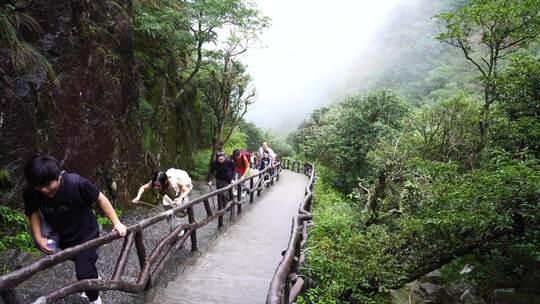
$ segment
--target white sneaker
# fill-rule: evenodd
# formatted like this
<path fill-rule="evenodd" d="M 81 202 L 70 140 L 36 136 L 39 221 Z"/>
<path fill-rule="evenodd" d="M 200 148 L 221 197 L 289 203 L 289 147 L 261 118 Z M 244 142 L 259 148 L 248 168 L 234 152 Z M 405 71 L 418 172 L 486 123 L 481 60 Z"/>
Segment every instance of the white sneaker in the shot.
<path fill-rule="evenodd" d="M 88 299 L 88 297 L 87 297 L 85 292 L 82 292 L 78 293 L 78 296 L 82 298 Z M 93 302 L 90 303 L 98 303 L 98 304 L 102 302 L 96 302 L 95 301 Z M 98 300 L 101 301 L 98 295 L 98 298 L 96 301 L 98 301 Z M 98 279 L 102 279 L 101 278 L 98 274 Z"/>
<path fill-rule="evenodd" d="M 98 297 L 95 301 L 91 301 L 88 303 L 93 304 L 102 304 L 102 301 L 100 297 L 98 295 Z"/>

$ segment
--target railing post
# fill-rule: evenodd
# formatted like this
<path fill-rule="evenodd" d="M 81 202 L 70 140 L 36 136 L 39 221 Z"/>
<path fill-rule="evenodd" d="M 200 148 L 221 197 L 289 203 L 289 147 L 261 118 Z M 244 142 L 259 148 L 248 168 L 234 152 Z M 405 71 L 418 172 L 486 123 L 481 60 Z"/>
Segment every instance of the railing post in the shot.
<path fill-rule="evenodd" d="M 113 274 L 111 278 L 113 280 L 120 280 L 121 277 L 125 269 L 129 256 L 129 254 L 134 243 L 134 233 L 132 232 L 124 238 L 123 244 L 119 255 L 120 257 L 117 261 L 116 265 L 114 269 Z"/>
<path fill-rule="evenodd" d="M 209 203 L 208 199 L 205 199 L 203 202 L 207 216 L 207 217 L 211 217 L 213 215 L 212 210 Z"/>
<path fill-rule="evenodd" d="M 312 196 L 307 200 L 305 208 L 306 206 L 306 209 L 305 210 L 309 212 L 311 212 L 311 208 L 312 200 L 313 197 Z"/>
<path fill-rule="evenodd" d="M 242 211 L 240 202 L 242 198 L 242 184 L 244 183 L 239 183 L 237 186 L 237 199 L 238 205 L 237 203 L 238 212 L 236 213 L 240 214 Z M 233 211 L 234 210 L 230 211 L 233 212 Z"/>
<path fill-rule="evenodd" d="M 232 196 L 230 196 L 231 192 L 232 191 L 228 190 L 228 195 L 225 195 L 225 192 L 220 193 L 217 197 L 218 201 L 218 212 L 222 212 L 221 211 L 226 205 L 228 201 L 228 200 L 225 200 L 225 196 L 228 199 Z M 218 218 L 218 228 L 222 228 L 224 223 L 223 222 L 223 215 L 220 215 Z"/>
<path fill-rule="evenodd" d="M 143 236 L 143 231 L 139 227 L 135 233 L 135 244 L 138 258 L 141 271 L 145 268 L 146 262 L 146 253 Z M 149 290 L 152 286 L 152 281 L 151 277 L 148 273 L 148 279 L 145 286 L 144 291 Z M 140 274 L 143 276 L 146 274 Z"/>
<path fill-rule="evenodd" d="M 260 183 L 264 183 L 264 177 L 263 175 L 259 175 L 259 178 L 257 183 L 261 186 L 257 188 L 257 196 L 260 196 L 261 194 L 262 189 L 262 184 Z"/>
<path fill-rule="evenodd" d="M 251 177 L 250 180 L 250 203 L 253 203 L 254 199 L 254 192 L 253 194 L 254 186 L 254 177 Z"/>
<path fill-rule="evenodd" d="M 284 287 L 283 294 L 281 301 L 281 303 L 284 303 L 289 304 L 290 289 L 291 287 L 290 277 L 291 276 L 287 275 L 285 281 Z"/>
<path fill-rule="evenodd" d="M 196 231 L 197 233 L 197 229 L 196 228 L 192 231 L 191 236 L 191 252 L 196 252 L 198 251 L 197 236 Z M 189 224 L 191 224 L 195 223 L 195 217 L 193 209 L 193 207 L 189 207 L 187 211 L 188 211 L 188 218 Z"/>

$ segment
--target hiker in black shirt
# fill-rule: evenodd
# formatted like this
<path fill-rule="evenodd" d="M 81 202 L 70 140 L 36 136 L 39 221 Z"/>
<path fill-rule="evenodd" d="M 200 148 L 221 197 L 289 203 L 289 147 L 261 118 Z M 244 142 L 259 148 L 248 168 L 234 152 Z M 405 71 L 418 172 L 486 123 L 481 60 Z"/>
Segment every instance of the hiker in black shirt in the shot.
<path fill-rule="evenodd" d="M 211 186 L 213 181 L 211 181 L 215 176 L 216 182 L 216 188 L 220 189 L 229 185 L 234 178 L 236 166 L 233 160 L 226 158 L 226 157 L 224 152 L 217 152 L 215 160 L 211 162 L 210 169 L 210 175 L 207 183 Z M 220 204 L 220 209 L 232 196 L 232 188 L 228 195 L 224 194 L 218 196 L 218 201 Z"/>
<path fill-rule="evenodd" d="M 51 235 L 44 235 L 44 227 L 49 227 L 59 237 L 55 239 L 60 250 L 80 244 L 99 236 L 99 227 L 95 216 L 91 208 L 94 203 L 100 207 L 104 213 L 111 221 L 115 230 L 122 236 L 126 236 L 126 228 L 119 220 L 109 200 L 87 179 L 77 174 L 64 172 L 60 168 L 58 160 L 49 156 L 40 156 L 32 158 L 25 166 L 24 173 L 28 184 L 23 193 L 25 208 L 25 214 L 29 217 L 32 235 L 39 249 L 48 254 L 54 253 L 54 249 L 49 247 L 47 242 Z M 82 253 L 71 259 L 75 264 L 77 280 L 87 279 L 98 278 L 97 270 L 95 264 L 98 258 L 97 250 L 93 249 Z M 98 291 L 87 291 L 86 295 L 91 303 L 100 304 L 101 300 Z"/>
<path fill-rule="evenodd" d="M 261 171 L 268 167 L 272 165 L 273 161 L 273 160 L 268 151 L 264 151 L 262 157 L 259 162 L 259 171 Z M 270 177 L 273 173 L 273 169 L 270 169 L 269 171 L 265 173 L 264 178 L 265 180 L 269 180 Z"/>

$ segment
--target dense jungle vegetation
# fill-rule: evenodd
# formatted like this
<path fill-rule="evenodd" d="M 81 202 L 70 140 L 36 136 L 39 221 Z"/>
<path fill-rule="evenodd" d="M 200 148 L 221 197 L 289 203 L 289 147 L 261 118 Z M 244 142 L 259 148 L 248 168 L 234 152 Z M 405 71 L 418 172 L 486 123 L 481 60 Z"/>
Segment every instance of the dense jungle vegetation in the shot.
<path fill-rule="evenodd" d="M 537 303 L 540 280 L 540 67 L 539 61 L 540 1 L 472 0 L 468 1 L 441 1 L 431 6 L 420 0 L 418 6 L 403 4 L 396 15 L 387 25 L 384 49 L 363 61 L 376 60 L 356 77 L 367 81 L 357 85 L 364 91 L 345 98 L 339 103 L 317 109 L 289 137 L 298 158 L 316 162 L 319 176 L 313 209 L 315 226 L 311 228 L 305 276 L 312 278 L 312 287 L 304 294 L 301 303 L 385 303 L 390 301 L 389 291 L 439 269 L 445 285 L 461 284 L 469 287 L 477 297 L 472 303 Z M 494 299 L 500 290 L 513 287 L 509 300 Z M 462 301 L 439 298 L 430 303 L 457 303 Z M 418 7 L 439 9 L 432 17 Z"/>

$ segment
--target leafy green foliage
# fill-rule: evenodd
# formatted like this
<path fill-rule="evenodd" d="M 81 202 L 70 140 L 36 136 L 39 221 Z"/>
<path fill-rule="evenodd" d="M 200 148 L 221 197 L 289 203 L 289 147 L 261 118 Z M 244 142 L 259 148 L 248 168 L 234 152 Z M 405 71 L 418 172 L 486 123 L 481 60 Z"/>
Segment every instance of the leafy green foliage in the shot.
<path fill-rule="evenodd" d="M 161 166 L 191 166 L 200 167 L 199 154 L 195 158 L 195 165 L 189 157 L 198 150 L 213 149 L 221 142 L 226 142 L 252 101 L 253 95 L 249 87 L 251 79 L 244 66 L 236 57 L 245 52 L 249 46 L 247 42 L 255 41 L 260 31 L 268 25 L 268 18 L 262 15 L 252 2 L 241 0 L 206 0 L 184 1 L 143 0 L 134 2 L 135 56 L 139 64 L 143 86 L 139 100 L 140 129 L 143 135 L 145 152 L 151 155 L 160 155 Z"/>
<path fill-rule="evenodd" d="M 238 129 L 242 132 L 246 134 L 246 146 L 248 150 L 253 151 L 257 151 L 261 145 L 266 139 L 263 130 L 259 128 L 253 123 L 242 120 L 238 125 Z"/>
<path fill-rule="evenodd" d="M 193 161 L 194 165 L 190 172 L 191 177 L 197 180 L 206 180 L 207 178 L 209 167 L 209 161 L 212 152 L 211 149 L 203 149 L 196 152 L 193 156 Z M 223 151 L 228 155 L 232 155 L 232 151 L 235 149 L 242 149 L 247 147 L 246 142 L 247 136 L 242 132 L 233 132 L 229 140 L 225 145 Z"/>
<path fill-rule="evenodd" d="M 336 105 L 316 110 L 289 138 L 299 158 L 319 161 L 319 174 L 314 211 L 316 225 L 310 232 L 309 254 L 304 274 L 313 277 L 315 287 L 304 294 L 303 303 L 381 303 L 388 300 L 386 292 L 418 278 L 436 269 L 442 269 L 447 285 L 463 281 L 472 285 L 486 299 L 510 280 L 516 280 L 518 292 L 533 292 L 539 281 L 540 183 L 538 87 L 540 66 L 535 44 L 530 51 L 525 49 L 538 34 L 538 19 L 540 8 L 534 1 L 477 1 L 459 4 L 454 12 L 437 15 L 447 27 L 438 39 L 457 45 L 469 62 L 475 63 L 482 76 L 475 86 L 484 89 L 475 93 L 455 88 L 442 95 L 433 92 L 441 86 L 424 87 L 428 83 L 423 81 L 420 98 L 425 102 L 411 102 L 422 107 L 412 108 L 387 91 L 375 92 L 361 97 L 353 96 Z M 460 273 L 466 264 L 473 270 L 465 275 Z"/>
<path fill-rule="evenodd" d="M 396 261 L 389 252 L 384 255 L 375 256 L 372 252 L 376 252 L 395 242 L 387 232 L 376 227 L 362 233 L 357 217 L 359 213 L 346 198 L 326 183 L 323 172 L 315 188 L 317 194 L 314 203 L 314 221 L 318 224 L 309 231 L 310 239 L 307 251 L 309 262 L 309 268 L 305 269 L 305 275 L 311 274 L 316 284 L 314 288 L 309 290 L 298 303 L 384 303 L 370 298 L 360 290 L 370 288 L 372 283 L 397 275 L 395 265 Z M 326 171 L 320 165 L 319 172 Z"/>
<path fill-rule="evenodd" d="M 538 102 L 538 85 L 540 82 L 540 65 L 538 56 L 522 55 L 518 55 L 513 57 L 508 67 L 499 76 L 497 80 L 499 91 L 498 106 L 495 110 L 493 128 L 493 139 L 498 145 L 503 146 L 506 150 L 519 152 L 527 150 L 534 154 L 536 158 L 540 158 L 540 105 Z"/>
<path fill-rule="evenodd" d="M 514 51 L 521 47 L 526 47 L 534 38 L 540 34 L 540 18 L 538 14 L 540 4 L 533 0 L 518 1 L 504 0 L 472 0 L 469 4 L 455 11 L 437 15 L 436 17 L 445 27 L 444 31 L 437 36 L 438 40 L 446 42 L 462 50 L 465 57 L 477 67 L 484 77 L 492 77 L 496 72 L 496 60 L 505 53 Z"/>
<path fill-rule="evenodd" d="M 440 161 L 457 161 L 466 166 L 472 167 L 476 159 L 476 148 L 478 144 L 478 122 L 481 109 L 479 102 L 461 95 L 445 100 L 438 104 L 433 106 L 428 106 L 421 108 L 409 122 L 408 128 L 411 132 L 411 140 L 413 145 L 419 147 L 421 156 L 428 159 Z"/>
<path fill-rule="evenodd" d="M 97 219 L 98 224 L 102 226 L 112 226 L 110 219 L 98 212 L 94 212 L 95 215 Z M 116 208 L 114 209 L 118 217 L 120 217 L 122 213 L 122 210 Z"/>
<path fill-rule="evenodd" d="M 29 227 L 25 217 L 21 212 L 5 206 L 0 206 L 0 231 L 1 235 L 0 242 L 0 250 L 5 250 L 13 248 L 28 252 L 34 252 L 38 250 L 34 247 L 34 243 L 28 231 Z"/>
<path fill-rule="evenodd" d="M 437 36 L 438 40 L 445 42 L 461 50 L 464 56 L 479 72 L 484 95 L 484 102 L 479 126 L 480 134 L 480 139 L 477 150 L 481 151 L 487 144 L 487 135 L 491 122 L 489 113 L 491 105 L 498 99 L 499 89 L 497 78 L 502 60 L 509 54 L 527 46 L 535 41 L 534 39 L 540 35 L 540 2 L 532 0 L 517 1 L 505 0 L 472 0 L 470 3 L 453 12 L 439 14 L 435 17 L 444 25 L 443 31 Z"/>
<path fill-rule="evenodd" d="M 290 136 L 292 144 L 305 155 L 320 162 L 326 166 L 335 170 L 335 184 L 344 190 L 353 188 L 358 177 L 366 177 L 370 171 L 366 161 L 367 153 L 373 145 L 376 145 L 380 136 L 393 132 L 402 127 L 402 120 L 407 112 L 406 104 L 389 91 L 381 90 L 362 96 L 351 96 L 337 106 L 326 109 L 315 111 L 310 119 L 306 121 Z"/>
<path fill-rule="evenodd" d="M 193 167 L 190 171 L 190 175 L 192 179 L 199 180 L 206 180 L 208 175 L 209 167 L 209 160 L 211 157 L 211 153 L 212 153 L 211 149 L 204 149 L 200 150 L 193 154 Z"/>
<path fill-rule="evenodd" d="M 250 151 L 256 152 L 261 147 L 263 142 L 267 142 L 270 148 L 277 154 L 279 158 L 289 157 L 293 154 L 293 150 L 291 145 L 287 141 L 286 137 L 275 133 L 271 129 L 265 130 L 260 129 L 251 122 L 241 121 L 237 128 L 247 135 L 246 141 L 247 147 Z"/>

